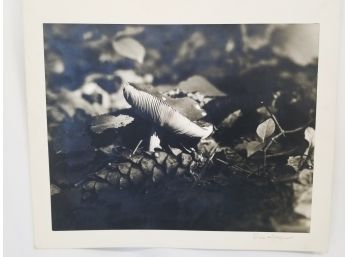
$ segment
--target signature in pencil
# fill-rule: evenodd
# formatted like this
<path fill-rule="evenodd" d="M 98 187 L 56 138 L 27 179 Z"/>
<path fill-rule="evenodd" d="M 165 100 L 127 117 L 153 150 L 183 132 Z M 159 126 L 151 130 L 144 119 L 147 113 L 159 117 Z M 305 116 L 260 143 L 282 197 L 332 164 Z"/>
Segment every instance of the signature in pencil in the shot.
<path fill-rule="evenodd" d="M 291 235 L 287 235 L 271 233 L 253 233 L 253 239 L 262 240 L 268 240 L 272 239 L 283 240 L 288 240 L 293 238 L 293 236 Z"/>

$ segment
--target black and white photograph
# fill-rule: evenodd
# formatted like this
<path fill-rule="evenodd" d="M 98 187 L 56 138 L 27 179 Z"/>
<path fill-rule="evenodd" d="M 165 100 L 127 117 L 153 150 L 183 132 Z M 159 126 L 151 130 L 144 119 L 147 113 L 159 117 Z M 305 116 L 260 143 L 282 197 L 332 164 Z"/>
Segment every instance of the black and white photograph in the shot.
<path fill-rule="evenodd" d="M 48 145 L 52 227 L 53 231 L 88 230 L 173 230 L 218 231 L 281 232 L 310 233 L 313 174 L 316 170 L 314 165 L 319 41 L 320 24 L 201 24 L 189 25 L 65 24 L 45 23 L 43 27 Z"/>

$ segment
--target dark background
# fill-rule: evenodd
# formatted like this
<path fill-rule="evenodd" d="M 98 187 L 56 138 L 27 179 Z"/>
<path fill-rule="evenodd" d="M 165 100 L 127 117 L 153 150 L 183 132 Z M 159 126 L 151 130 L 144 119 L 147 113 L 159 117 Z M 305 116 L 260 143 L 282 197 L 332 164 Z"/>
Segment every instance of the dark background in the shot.
<path fill-rule="evenodd" d="M 294 213 L 295 197 L 293 183 L 258 185 L 236 179 L 229 187 L 193 187 L 178 181 L 169 181 L 165 187 L 151 188 L 148 197 L 133 190 L 98 195 L 95 201 L 83 201 L 80 191 L 74 186 L 81 178 L 93 171 L 90 167 L 99 161 L 91 151 L 96 147 L 94 138 L 87 131 L 92 116 L 122 109 L 126 104 L 119 90 L 122 80 L 130 80 L 159 87 L 176 88 L 179 83 L 195 75 L 200 75 L 229 97 L 229 104 L 217 110 L 206 107 L 209 120 L 217 126 L 225 116 L 241 108 L 244 114 L 235 126 L 216 135 L 218 142 L 233 149 L 241 139 L 253 137 L 256 127 L 265 117 L 257 112 L 260 100 L 271 106 L 275 94 L 281 93 L 275 107 L 277 117 L 284 128 L 291 129 L 301 126 L 315 117 L 317 65 L 317 25 L 291 25 L 287 26 L 271 25 L 199 25 L 133 26 L 122 36 L 134 39 L 144 47 L 146 53 L 142 61 L 120 55 L 114 48 L 115 35 L 130 26 L 122 25 L 79 25 L 45 24 L 44 28 L 47 100 L 51 184 L 60 189 L 52 195 L 52 206 L 53 228 L 57 230 L 76 229 L 192 229 L 215 230 L 280 231 L 296 230 L 298 218 Z M 306 143 L 302 134 L 281 142 L 282 150 Z M 277 168 L 287 170 L 286 159 L 276 160 Z M 91 91 L 86 85 L 94 83 Z M 96 75 L 93 80 L 87 76 Z M 304 150 L 299 146 L 298 153 Z M 79 95 L 85 100 L 80 102 Z"/>

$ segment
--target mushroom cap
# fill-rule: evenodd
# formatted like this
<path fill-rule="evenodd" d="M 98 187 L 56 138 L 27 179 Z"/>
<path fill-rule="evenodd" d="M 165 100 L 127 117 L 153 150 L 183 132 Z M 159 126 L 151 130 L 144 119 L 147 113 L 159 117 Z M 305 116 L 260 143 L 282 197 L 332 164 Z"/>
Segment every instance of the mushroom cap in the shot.
<path fill-rule="evenodd" d="M 189 137 L 194 138 L 205 138 L 209 136 L 213 131 L 213 126 L 201 127 L 195 123 L 190 120 L 165 102 L 161 99 L 141 90 L 139 90 L 127 83 L 123 84 L 123 92 L 124 96 L 127 101 L 132 107 L 136 113 L 145 119 L 153 123 L 170 131 L 176 135 L 180 135 Z"/>

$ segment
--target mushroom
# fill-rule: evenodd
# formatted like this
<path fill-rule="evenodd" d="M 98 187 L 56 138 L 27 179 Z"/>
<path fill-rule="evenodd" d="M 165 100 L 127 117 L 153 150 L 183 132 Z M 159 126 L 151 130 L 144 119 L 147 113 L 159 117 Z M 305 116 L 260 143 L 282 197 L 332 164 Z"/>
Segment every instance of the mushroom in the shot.
<path fill-rule="evenodd" d="M 202 127 L 198 125 L 183 115 L 178 111 L 172 107 L 165 101 L 151 94 L 141 90 L 137 89 L 128 83 L 124 83 L 123 88 L 123 93 L 126 100 L 132 107 L 135 113 L 145 119 L 162 128 L 163 128 L 177 136 L 185 136 L 183 137 L 202 139 L 207 138 L 213 131 L 213 126 Z M 149 150 L 153 150 L 153 145 Z"/>

